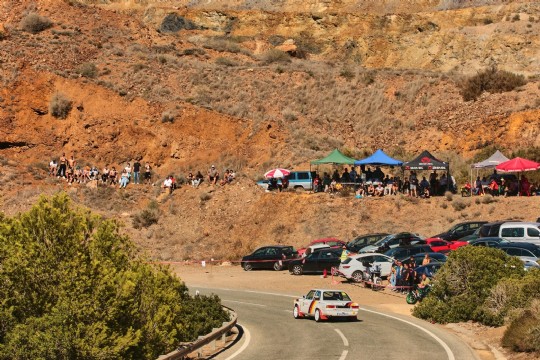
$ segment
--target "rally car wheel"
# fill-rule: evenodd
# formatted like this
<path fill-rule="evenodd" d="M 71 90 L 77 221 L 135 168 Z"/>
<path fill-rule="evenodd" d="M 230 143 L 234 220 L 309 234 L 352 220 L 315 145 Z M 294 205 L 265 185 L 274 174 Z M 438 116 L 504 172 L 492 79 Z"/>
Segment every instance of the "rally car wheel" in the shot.
<path fill-rule="evenodd" d="M 292 271 L 294 275 L 302 275 L 303 272 L 302 267 L 301 265 L 294 265 Z"/>
<path fill-rule="evenodd" d="M 321 317 L 320 310 L 318 309 L 315 310 L 314 318 L 316 322 L 320 322 L 322 320 Z"/>
<path fill-rule="evenodd" d="M 300 312 L 299 311 L 298 306 L 295 306 L 293 310 L 293 315 L 295 319 L 297 319 L 301 318 Z"/>

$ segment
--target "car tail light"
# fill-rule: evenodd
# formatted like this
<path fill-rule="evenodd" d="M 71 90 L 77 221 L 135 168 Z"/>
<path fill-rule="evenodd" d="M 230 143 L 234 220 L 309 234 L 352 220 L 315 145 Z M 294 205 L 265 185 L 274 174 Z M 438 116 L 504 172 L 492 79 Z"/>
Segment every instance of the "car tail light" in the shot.
<path fill-rule="evenodd" d="M 352 303 L 351 305 L 350 303 L 350 308 L 355 309 L 359 309 L 359 305 L 356 303 Z"/>
<path fill-rule="evenodd" d="M 342 268 L 346 269 L 350 268 L 350 265 L 342 265 Z"/>
<path fill-rule="evenodd" d="M 333 309 L 337 307 L 334 305 L 326 305 L 327 310 L 328 309 Z"/>

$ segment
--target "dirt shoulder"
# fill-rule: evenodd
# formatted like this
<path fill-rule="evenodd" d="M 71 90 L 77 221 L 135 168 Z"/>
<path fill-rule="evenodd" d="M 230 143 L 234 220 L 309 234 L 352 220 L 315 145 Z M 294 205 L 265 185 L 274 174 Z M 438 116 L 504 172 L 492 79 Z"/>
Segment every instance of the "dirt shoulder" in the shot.
<path fill-rule="evenodd" d="M 192 291 L 199 287 L 238 289 L 282 293 L 294 295 L 302 295 L 312 288 L 317 287 L 342 289 L 349 293 L 353 299 L 362 305 L 373 307 L 382 311 L 411 316 L 412 306 L 405 303 L 405 296 L 388 290 L 375 292 L 358 285 L 346 282 L 341 278 L 337 278 L 317 276 L 294 276 L 285 271 L 276 272 L 272 271 L 257 271 L 245 272 L 239 266 L 227 265 L 208 265 L 203 268 L 200 264 L 192 265 L 171 264 L 172 269 L 186 284 Z M 457 324 L 439 325 L 445 329 L 454 333 L 464 340 L 478 355 L 481 360 L 492 360 L 509 359 L 530 360 L 534 358 L 526 354 L 514 355 L 501 348 L 499 343 L 505 328 L 491 328 L 470 322 Z"/>

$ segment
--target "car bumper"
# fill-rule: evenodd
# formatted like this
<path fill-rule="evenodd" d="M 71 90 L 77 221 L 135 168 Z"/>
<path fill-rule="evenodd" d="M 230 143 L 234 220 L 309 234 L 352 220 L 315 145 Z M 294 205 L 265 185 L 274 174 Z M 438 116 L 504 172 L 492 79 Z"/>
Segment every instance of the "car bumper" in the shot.
<path fill-rule="evenodd" d="M 357 316 L 359 310 L 357 309 L 343 308 L 337 308 L 335 309 L 323 309 L 322 313 L 323 313 L 324 316 L 329 317 L 344 317 Z"/>

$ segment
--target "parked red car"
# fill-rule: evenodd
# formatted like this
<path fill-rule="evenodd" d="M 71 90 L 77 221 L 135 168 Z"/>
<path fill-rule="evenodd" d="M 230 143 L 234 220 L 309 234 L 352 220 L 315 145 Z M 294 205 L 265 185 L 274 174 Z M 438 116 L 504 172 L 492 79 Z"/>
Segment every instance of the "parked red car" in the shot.
<path fill-rule="evenodd" d="M 325 244 L 331 247 L 332 248 L 337 248 L 342 247 L 346 245 L 346 243 L 338 239 L 333 237 L 328 237 L 330 238 L 325 238 L 314 240 L 311 242 L 305 247 L 297 250 L 300 257 L 302 257 L 309 246 L 317 244 Z"/>
<path fill-rule="evenodd" d="M 426 239 L 426 243 L 436 252 L 447 253 L 452 250 L 455 250 L 460 247 L 466 245 L 466 242 L 465 244 L 461 242 L 451 242 L 437 238 L 429 238 L 431 239 Z"/>

